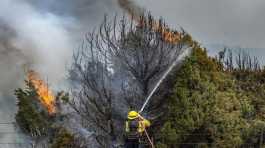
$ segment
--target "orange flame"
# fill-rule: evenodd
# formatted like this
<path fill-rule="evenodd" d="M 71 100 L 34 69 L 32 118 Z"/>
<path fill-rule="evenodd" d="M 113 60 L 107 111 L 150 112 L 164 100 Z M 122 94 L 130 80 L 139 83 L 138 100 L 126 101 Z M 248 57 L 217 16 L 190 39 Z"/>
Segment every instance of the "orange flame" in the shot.
<path fill-rule="evenodd" d="M 156 33 L 157 32 L 161 33 L 163 40 L 169 43 L 175 44 L 179 42 L 181 38 L 181 34 L 177 31 L 173 31 L 169 28 L 168 27 L 163 25 L 156 21 L 155 21 L 150 24 L 148 24 L 152 26 L 152 31 L 153 29 Z M 137 17 L 139 18 L 133 18 L 138 24 L 139 27 L 143 26 L 147 23 L 145 18 L 141 17 Z"/>
<path fill-rule="evenodd" d="M 141 16 L 143 14 L 144 10 L 138 6 L 132 1 L 128 0 L 118 0 L 120 7 L 124 9 L 132 19 L 138 23 L 138 26 L 142 27 L 143 26 L 147 24 L 152 26 L 152 29 L 157 32 L 161 33 L 163 40 L 169 43 L 175 44 L 179 42 L 181 39 L 181 33 L 172 30 L 168 27 L 163 25 L 156 21 L 149 23 L 151 22 L 147 22 L 147 20 Z"/>
<path fill-rule="evenodd" d="M 161 32 L 162 36 L 164 40 L 164 41 L 174 44 L 178 43 L 180 41 L 181 37 L 180 33 L 176 31 L 173 31 L 167 27 L 165 27 L 156 22 L 154 22 L 153 25 L 154 26 L 153 29 L 154 31 Z"/>
<path fill-rule="evenodd" d="M 32 70 L 29 70 L 27 74 L 27 77 L 30 83 L 33 85 L 36 90 L 38 95 L 39 95 L 39 99 L 42 105 L 46 107 L 48 111 L 49 114 L 52 114 L 56 112 L 55 103 L 55 98 L 51 90 L 49 90 L 48 86 L 42 79 L 41 81 L 40 75 L 36 72 Z"/>

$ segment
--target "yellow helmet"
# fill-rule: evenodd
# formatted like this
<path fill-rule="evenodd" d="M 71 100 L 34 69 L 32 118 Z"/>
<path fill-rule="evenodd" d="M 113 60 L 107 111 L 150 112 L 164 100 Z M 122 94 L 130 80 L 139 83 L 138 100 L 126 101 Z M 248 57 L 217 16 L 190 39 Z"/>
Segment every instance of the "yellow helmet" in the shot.
<path fill-rule="evenodd" d="M 135 119 L 139 116 L 138 112 L 134 111 L 130 111 L 128 114 L 128 119 L 132 119 L 130 120 Z"/>

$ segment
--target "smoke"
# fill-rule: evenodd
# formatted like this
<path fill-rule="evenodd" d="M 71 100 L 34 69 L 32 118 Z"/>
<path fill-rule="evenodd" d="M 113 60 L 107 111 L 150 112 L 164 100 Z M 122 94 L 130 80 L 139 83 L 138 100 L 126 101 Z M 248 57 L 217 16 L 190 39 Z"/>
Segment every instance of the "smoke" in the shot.
<path fill-rule="evenodd" d="M 120 7 L 124 10 L 130 15 L 138 18 L 139 16 L 140 18 L 141 14 L 143 14 L 145 10 L 135 3 L 133 2 L 135 1 L 129 0 L 118 0 L 118 3 Z"/>
<path fill-rule="evenodd" d="M 163 16 L 168 24 L 174 27 L 178 25 L 182 26 L 186 30 L 191 33 L 194 38 L 204 44 L 222 44 L 233 47 L 238 46 L 245 48 L 265 48 L 265 36 L 264 38 L 265 30 L 264 31 L 265 20 L 261 18 L 263 18 L 265 11 L 264 7 L 265 5 L 265 0 L 254 0 L 250 1 L 246 0 L 224 0 L 220 1 L 216 0 L 158 0 L 134 0 L 139 4 L 147 9 L 151 11 L 154 16 Z"/>
<path fill-rule="evenodd" d="M 71 58 L 71 50 L 74 48 L 69 34 L 64 28 L 61 18 L 49 13 L 39 13 L 30 5 L 22 1 L 18 1 L 2 0 L 0 8 L 0 82 L 0 123 L 13 122 L 16 110 L 15 98 L 13 95 L 15 89 L 23 85 L 24 73 L 26 67 L 35 69 L 56 83 L 63 79 L 63 76 L 67 60 Z M 1 134 L 0 141 L 2 143 L 12 143 L 21 142 L 21 135 L 15 133 L 14 125 L 10 124 L 4 125 L 0 124 L 0 132 L 6 132 L 6 134 Z"/>
<path fill-rule="evenodd" d="M 4 0 L 1 4 L 2 7 L 0 11 L 0 19 L 7 24 L 7 26 L 13 29 L 16 34 L 16 36 L 9 38 L 10 44 L 20 51 L 24 56 L 29 58 L 26 59 L 28 63 L 32 63 L 29 66 L 38 71 L 49 78 L 52 82 L 56 82 L 62 77 L 63 73 L 67 60 L 71 58 L 71 52 L 74 47 L 73 46 L 72 40 L 69 32 L 65 29 L 64 25 L 71 23 L 68 18 L 60 18 L 55 15 L 51 13 L 41 13 L 37 11 L 30 5 L 22 1 L 16 1 Z"/>
<path fill-rule="evenodd" d="M 67 71 L 67 67 L 71 63 L 72 53 L 80 44 L 84 34 L 99 24 L 102 20 L 105 13 L 111 13 L 115 14 L 116 6 L 116 0 L 66 0 L 62 1 L 46 0 L 1 0 L 0 11 L 0 123 L 14 121 L 16 109 L 14 93 L 14 89 L 23 86 L 23 81 L 25 78 L 25 72 L 26 68 L 31 68 L 39 72 L 43 77 L 43 79 L 48 79 L 50 86 L 57 89 L 64 88 L 64 84 Z M 7 135 L 2 135 L 0 139 L 12 139 Z"/>

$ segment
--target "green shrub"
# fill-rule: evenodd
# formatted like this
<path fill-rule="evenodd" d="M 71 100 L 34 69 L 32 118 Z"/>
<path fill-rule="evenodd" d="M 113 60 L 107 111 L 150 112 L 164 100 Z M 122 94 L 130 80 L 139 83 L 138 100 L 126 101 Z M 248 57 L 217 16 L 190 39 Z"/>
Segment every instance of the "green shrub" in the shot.
<path fill-rule="evenodd" d="M 195 46 L 191 57 L 187 58 L 182 67 L 176 74 L 176 78 L 175 85 L 173 89 L 173 93 L 169 99 L 168 105 L 169 107 L 169 113 L 166 121 L 161 129 L 159 134 L 156 135 L 160 147 L 178 147 L 179 144 L 184 143 L 197 143 L 197 147 L 222 147 L 226 148 L 235 147 L 240 147 L 247 143 L 249 144 L 258 145 L 260 141 L 260 136 L 263 131 L 263 124 L 265 120 L 265 107 L 264 109 L 265 101 L 265 85 L 258 80 L 257 79 L 257 72 L 249 72 L 249 75 L 256 75 L 254 76 L 249 76 L 247 81 L 240 79 L 232 72 L 227 72 L 223 70 L 223 65 L 215 59 L 208 57 L 206 50 L 203 49 L 198 46 Z"/>
<path fill-rule="evenodd" d="M 19 89 L 15 90 L 15 94 L 17 98 L 17 102 L 18 110 L 16 116 L 16 120 L 23 132 L 32 136 L 37 136 L 46 135 L 48 131 L 49 127 L 48 116 L 45 112 L 42 112 L 38 110 L 36 104 L 35 105 L 37 98 L 36 92 L 34 89 L 30 88 L 29 88 L 25 90 Z"/>

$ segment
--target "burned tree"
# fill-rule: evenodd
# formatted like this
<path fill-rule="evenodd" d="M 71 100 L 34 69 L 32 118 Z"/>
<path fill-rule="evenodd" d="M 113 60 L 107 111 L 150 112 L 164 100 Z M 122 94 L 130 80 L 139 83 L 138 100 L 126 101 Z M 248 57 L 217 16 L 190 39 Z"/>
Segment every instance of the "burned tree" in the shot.
<path fill-rule="evenodd" d="M 153 85 L 161 75 L 175 59 L 179 54 L 181 52 L 182 46 L 180 43 L 181 38 L 185 33 L 183 32 L 182 34 L 176 31 L 170 31 L 163 21 L 164 20 L 155 21 L 151 14 L 146 16 L 142 16 L 138 19 L 139 21 L 137 25 L 123 18 L 117 28 L 116 20 L 112 26 L 106 20 L 102 25 L 100 29 L 100 37 L 105 45 L 107 45 L 104 51 L 107 51 L 110 61 L 113 61 L 117 71 L 122 71 L 126 78 L 126 83 L 131 85 L 129 90 L 133 88 L 133 94 L 137 93 L 137 98 L 130 98 L 129 105 L 132 101 L 136 103 L 130 104 L 134 107 L 138 109 L 142 103 L 144 98 L 150 93 L 150 89 L 152 89 Z M 178 40 L 175 39 L 177 35 L 180 39 Z M 176 40 L 171 39 L 169 38 L 173 38 Z"/>
<path fill-rule="evenodd" d="M 144 15 L 139 18 L 140 22 L 136 23 L 123 18 L 119 22 L 115 17 L 113 21 L 109 21 L 105 18 L 98 32 L 93 32 L 86 35 L 85 41 L 79 51 L 74 54 L 74 62 L 70 71 L 70 78 L 76 86 L 78 91 L 73 91 L 74 97 L 70 104 L 84 122 L 83 126 L 93 130 L 96 136 L 97 142 L 104 147 L 110 147 L 114 145 L 114 141 L 119 141 L 123 129 L 114 127 L 120 127 L 127 111 L 130 108 L 139 109 L 143 103 L 145 98 L 150 92 L 154 84 L 160 77 L 163 73 L 182 51 L 181 39 L 185 34 L 184 30 L 182 33 L 170 31 L 162 20 L 156 22 L 151 15 Z M 178 35 L 178 40 L 175 39 Z M 174 38 L 171 41 L 170 37 Z"/>
<path fill-rule="evenodd" d="M 73 68 L 70 74 L 78 79 L 73 80 L 79 83 L 78 89 L 81 91 L 75 92 L 75 99 L 69 103 L 81 118 L 84 127 L 89 128 L 89 127 L 95 129 L 97 142 L 102 146 L 106 147 L 109 143 L 115 136 L 113 126 L 114 126 L 112 114 L 112 104 L 113 96 L 111 88 L 112 81 L 111 78 L 111 74 L 107 66 L 106 56 L 101 57 L 102 55 L 101 53 L 94 49 L 94 46 L 92 42 L 90 42 L 90 51 L 86 51 L 86 48 L 82 48 L 82 50 L 75 54 Z"/>
<path fill-rule="evenodd" d="M 235 71 L 244 72 L 259 71 L 261 70 L 259 61 L 258 61 L 257 57 L 253 56 L 255 57 L 250 56 L 250 54 L 246 52 L 246 51 L 242 49 L 237 49 L 239 50 L 234 49 L 224 48 L 223 51 L 219 52 L 219 56 L 218 58 L 219 62 L 223 64 L 224 66 L 224 70 L 227 71 L 231 72 Z M 236 51 L 238 52 L 233 52 Z"/>
<path fill-rule="evenodd" d="M 253 57 L 253 58 L 245 51 L 241 49 L 240 49 L 237 55 L 236 60 L 237 67 L 239 71 L 256 71 L 260 70 L 259 61 L 258 62 L 257 57 Z"/>

